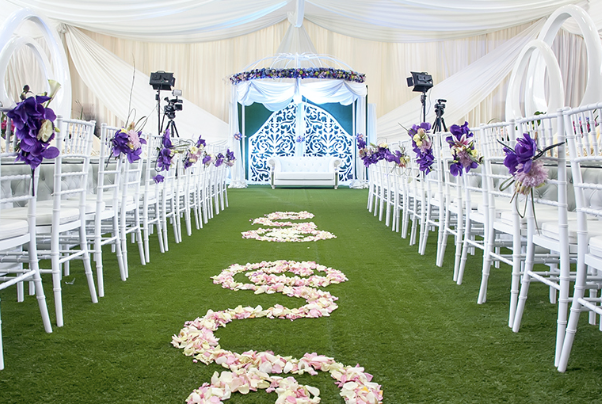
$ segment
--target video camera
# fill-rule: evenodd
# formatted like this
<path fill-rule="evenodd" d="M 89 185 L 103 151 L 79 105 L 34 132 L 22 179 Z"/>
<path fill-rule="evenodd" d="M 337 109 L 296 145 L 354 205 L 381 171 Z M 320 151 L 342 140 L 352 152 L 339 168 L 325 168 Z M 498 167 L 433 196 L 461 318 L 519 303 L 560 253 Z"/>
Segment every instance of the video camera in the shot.
<path fill-rule="evenodd" d="M 176 111 L 181 111 L 183 107 L 183 100 L 177 98 L 182 95 L 182 90 L 173 90 L 172 94 L 175 98 L 171 99 L 170 100 L 168 96 L 163 99 L 168 103 L 164 107 L 164 114 L 171 120 L 175 119 Z"/>
<path fill-rule="evenodd" d="M 438 116 L 444 115 L 443 114 L 445 108 L 445 104 L 444 103 L 448 101 L 444 99 L 438 99 L 436 104 L 435 105 L 435 111 L 437 115 Z"/>

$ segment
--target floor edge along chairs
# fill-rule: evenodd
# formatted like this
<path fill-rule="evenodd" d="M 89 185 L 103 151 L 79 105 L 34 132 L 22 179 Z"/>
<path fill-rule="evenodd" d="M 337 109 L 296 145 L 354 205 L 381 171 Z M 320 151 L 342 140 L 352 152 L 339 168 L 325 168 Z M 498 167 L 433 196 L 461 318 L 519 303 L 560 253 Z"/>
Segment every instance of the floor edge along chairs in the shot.
<path fill-rule="evenodd" d="M 4 152 L 0 154 L 0 264 L 0 290 L 16 285 L 22 288 L 23 282 L 32 281 L 35 287 L 35 292 L 43 322 L 45 331 L 51 334 L 52 328 L 39 269 L 35 235 L 36 231 L 36 200 L 39 169 L 32 171 L 27 164 L 15 162 L 16 153 L 6 152 L 8 148 L 4 141 L 0 140 Z M 24 218 L 15 218 L 5 217 L 2 213 L 5 206 L 16 206 L 8 210 L 18 209 L 25 213 Z M 2 324 L 0 316 L 0 370 L 4 369 L 4 359 L 2 337 Z M 28 207 L 15 207 L 24 205 Z M 23 264 L 28 264 L 25 268 Z"/>
<path fill-rule="evenodd" d="M 602 299 L 597 293 L 602 287 L 602 235 L 599 229 L 602 216 L 602 205 L 601 201 L 602 189 L 602 146 L 599 132 L 602 107 L 602 103 L 563 111 L 564 126 L 567 137 L 577 212 L 576 225 L 577 249 L 577 263 L 573 297 L 561 353 L 557 366 L 560 372 L 566 371 L 579 321 L 580 313 L 585 310 L 590 312 L 589 324 L 596 324 L 596 317 L 602 315 Z M 589 296 L 584 295 L 589 290 Z"/>

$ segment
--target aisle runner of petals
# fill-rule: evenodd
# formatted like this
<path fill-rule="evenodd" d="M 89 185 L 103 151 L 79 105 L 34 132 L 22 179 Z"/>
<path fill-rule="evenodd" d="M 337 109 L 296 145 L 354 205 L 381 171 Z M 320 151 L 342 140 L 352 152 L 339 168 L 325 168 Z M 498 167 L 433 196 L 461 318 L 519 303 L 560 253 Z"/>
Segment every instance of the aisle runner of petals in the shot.
<path fill-rule="evenodd" d="M 269 352 L 246 351 L 241 354 L 222 349 L 214 332 L 234 320 L 262 317 L 295 320 L 301 318 L 316 318 L 328 315 L 338 307 L 335 302 L 338 298 L 316 288 L 340 283 L 347 280 L 344 274 L 340 271 L 310 262 L 279 261 L 265 262 L 243 265 L 234 264 L 213 278 L 214 283 L 231 290 L 252 290 L 255 294 L 280 292 L 287 296 L 303 298 L 307 303 L 301 307 L 292 309 L 277 305 L 264 310 L 261 306 L 254 307 L 241 307 L 216 312 L 209 310 L 205 316 L 186 323 L 178 335 L 173 336 L 172 343 L 175 347 L 183 349 L 185 355 L 194 357 L 195 362 L 200 361 L 206 364 L 217 363 L 228 369 L 220 374 L 215 372 L 210 383 L 205 383 L 188 397 L 187 403 L 219 403 L 230 398 L 232 393 L 239 392 L 243 394 L 260 389 L 278 393 L 276 404 L 311 404 L 320 402 L 319 389 L 299 384 L 294 377 L 273 376 L 269 374 L 318 374 L 318 371 L 328 372 L 341 390 L 340 394 L 348 404 L 374 404 L 382 402 L 381 386 L 371 381 L 373 377 L 358 365 L 354 367 L 342 365 L 332 358 L 314 353 L 305 355 L 300 359 L 285 357 Z M 235 282 L 234 276 L 243 272 L 252 283 Z M 295 276 L 286 276 L 287 271 Z"/>
<path fill-rule="evenodd" d="M 325 231 L 317 230 L 317 226 L 312 222 L 293 223 L 289 221 L 285 222 L 277 222 L 274 220 L 295 220 L 312 219 L 314 215 L 305 211 L 299 212 L 275 212 L 253 220 L 253 224 L 259 224 L 276 228 L 261 228 L 254 230 L 242 232 L 242 237 L 248 239 L 256 239 L 261 241 L 284 242 L 306 242 L 336 238 L 335 234 Z"/>

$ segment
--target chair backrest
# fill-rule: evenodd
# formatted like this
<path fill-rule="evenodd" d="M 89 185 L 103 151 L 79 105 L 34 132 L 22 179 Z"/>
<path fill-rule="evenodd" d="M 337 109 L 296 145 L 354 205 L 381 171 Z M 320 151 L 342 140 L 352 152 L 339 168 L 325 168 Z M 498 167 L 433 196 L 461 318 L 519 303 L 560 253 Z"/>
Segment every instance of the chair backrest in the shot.
<path fill-rule="evenodd" d="M 447 169 L 441 157 L 442 153 L 444 147 L 448 147 L 445 141 L 446 133 L 437 132 L 431 135 L 432 141 L 433 154 L 435 158 L 434 162 L 431 167 L 431 172 L 427 175 L 424 176 L 424 180 L 427 196 L 427 200 L 431 201 L 433 197 L 437 196 L 441 202 L 444 194 L 444 178 L 445 174 L 443 170 Z M 413 153 L 411 149 L 408 152 Z"/>
<path fill-rule="evenodd" d="M 54 163 L 54 187 L 53 191 L 54 211 L 60 209 L 61 200 L 72 196 L 79 195 L 80 199 L 80 206 L 84 211 L 86 193 L 89 188 L 88 180 L 89 170 L 90 156 L 92 145 L 92 136 L 94 136 L 95 121 L 85 121 L 65 119 L 59 116 L 57 119 L 57 125 L 61 131 L 56 133 L 56 145 L 60 152 Z"/>
<path fill-rule="evenodd" d="M 494 212 L 496 208 L 506 208 L 511 202 L 513 194 L 513 189 L 511 185 L 505 190 L 500 189 L 501 185 L 511 177 L 504 163 L 506 155 L 504 151 L 504 145 L 514 148 L 516 136 L 514 121 L 508 122 L 494 123 L 486 125 L 481 125 L 478 131 L 478 136 L 480 148 L 483 156 L 482 172 L 483 182 L 482 186 L 485 192 L 485 197 L 483 201 L 484 206 L 489 209 L 489 212 Z"/>
<path fill-rule="evenodd" d="M 566 215 L 568 208 L 568 202 L 566 158 L 565 137 L 563 120 L 561 111 L 547 114 L 523 118 L 515 121 L 516 127 L 516 135 L 517 139 L 528 134 L 532 139 L 536 139 L 538 149 L 543 150 L 549 147 L 555 146 L 544 153 L 538 160 L 542 161 L 548 172 L 548 177 L 544 186 L 534 189 L 533 196 L 535 202 L 542 204 L 559 207 L 559 215 Z M 574 198 L 571 191 L 571 199 Z"/>
<path fill-rule="evenodd" d="M 103 123 L 101 126 L 100 148 L 99 152 L 97 174 L 96 188 L 97 200 L 97 206 L 103 204 L 104 199 L 107 199 L 110 194 L 112 202 L 111 206 L 116 209 L 118 205 L 120 177 L 122 166 L 122 159 L 112 157 L 113 149 L 113 139 L 116 133 L 120 128 L 109 126 Z"/>
<path fill-rule="evenodd" d="M 569 152 L 576 207 L 578 213 L 578 222 L 586 218 L 581 214 L 593 215 L 602 218 L 602 140 L 600 136 L 600 128 L 602 108 L 602 103 L 585 106 L 573 109 L 567 109 L 563 111 L 564 125 Z M 587 222 L 584 221 L 578 224 L 580 231 L 587 231 Z"/>

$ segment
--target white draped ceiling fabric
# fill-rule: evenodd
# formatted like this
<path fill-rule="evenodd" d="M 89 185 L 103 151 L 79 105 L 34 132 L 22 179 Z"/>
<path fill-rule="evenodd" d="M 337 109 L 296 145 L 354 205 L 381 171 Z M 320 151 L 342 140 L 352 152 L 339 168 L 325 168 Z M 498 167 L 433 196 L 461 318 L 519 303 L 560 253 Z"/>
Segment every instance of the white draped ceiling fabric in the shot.
<path fill-rule="evenodd" d="M 155 99 L 145 76 L 156 70 L 173 71 L 188 100 L 176 119 L 180 132 L 190 130 L 190 136 L 211 131 L 214 139 L 228 139 L 231 134 L 225 121 L 229 119 L 231 92 L 226 78 L 253 61 L 275 53 L 282 41 L 290 21 L 300 20 L 295 0 L 102 0 L 0 0 L 7 11 L 19 7 L 27 7 L 63 27 L 73 69 L 74 102 L 93 105 L 94 119 L 116 124 L 103 116 L 122 119 L 127 110 L 133 67 L 137 67 L 133 105 L 139 114 L 147 114 Z M 371 102 L 376 104 L 379 137 L 397 137 L 399 123 L 406 125 L 417 122 L 421 106 L 404 82 L 410 71 L 429 71 L 437 85 L 431 90 L 430 99 L 447 98 L 446 121 L 451 124 L 462 118 L 478 123 L 502 116 L 507 78 L 511 61 L 524 42 L 537 33 L 537 23 L 565 4 L 579 4 L 588 11 L 599 29 L 602 25 L 602 6 L 600 1 L 564 0 L 306 0 L 303 6 L 304 24 L 318 52 L 333 55 L 367 76 Z M 553 47 L 561 63 L 561 70 L 568 87 L 565 92 L 567 105 L 583 91 L 582 75 L 585 58 L 581 38 L 568 32 L 579 32 L 570 19 Z M 15 62 L 15 68 L 27 67 L 27 60 Z"/>
<path fill-rule="evenodd" d="M 58 21 L 111 36 L 146 41 L 186 43 L 227 39 L 253 32 L 285 20 L 295 7 L 295 2 L 290 0 L 105 0 L 101 1 L 63 0 L 10 0 L 11 3 L 30 8 Z M 329 30 L 348 36 L 375 41 L 388 42 L 426 42 L 435 40 L 470 37 L 533 21 L 548 16 L 560 6 L 579 3 L 574 0 L 408 0 L 305 0 L 304 19 Z"/>

